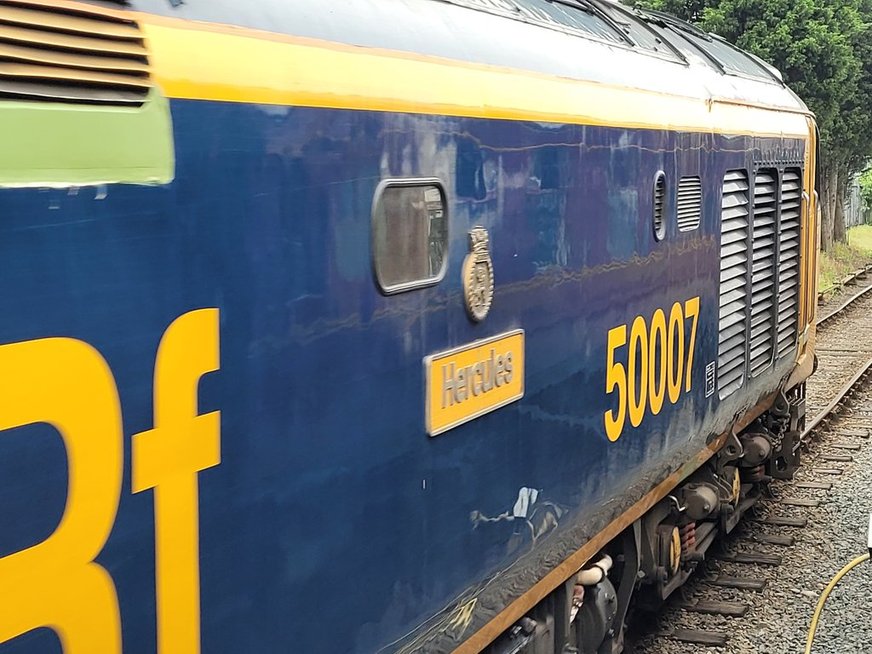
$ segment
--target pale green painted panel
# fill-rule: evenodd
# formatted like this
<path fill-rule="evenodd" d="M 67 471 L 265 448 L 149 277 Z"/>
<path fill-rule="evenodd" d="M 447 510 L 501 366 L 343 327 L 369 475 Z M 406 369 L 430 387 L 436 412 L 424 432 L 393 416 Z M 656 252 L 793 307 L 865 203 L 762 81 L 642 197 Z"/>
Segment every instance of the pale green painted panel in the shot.
<path fill-rule="evenodd" d="M 147 100 L 140 108 L 105 107 L 55 103 L 0 101 L 0 186 L 79 186 L 108 183 L 165 184 L 173 180 L 175 162 L 172 124 L 168 100 L 153 88 Z"/>

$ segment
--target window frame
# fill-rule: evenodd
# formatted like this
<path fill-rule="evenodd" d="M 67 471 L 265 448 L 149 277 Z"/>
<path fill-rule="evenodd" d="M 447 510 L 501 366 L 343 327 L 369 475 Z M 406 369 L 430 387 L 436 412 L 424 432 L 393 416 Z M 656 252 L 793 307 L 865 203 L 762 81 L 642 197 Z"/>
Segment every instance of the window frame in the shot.
<path fill-rule="evenodd" d="M 449 205 L 444 183 L 438 178 L 432 177 L 411 177 L 409 178 L 392 178 L 384 179 L 379 183 L 374 192 L 371 208 L 370 225 L 370 243 L 372 272 L 376 282 L 382 294 L 388 296 L 437 285 L 444 279 L 447 273 L 450 245 L 450 218 Z M 385 192 L 390 188 L 403 187 L 425 187 L 432 186 L 438 188 L 441 194 L 445 224 L 445 248 L 441 267 L 437 275 L 419 280 L 415 280 L 389 285 L 385 284 L 380 275 L 375 241 L 376 237 L 377 210 Z"/>

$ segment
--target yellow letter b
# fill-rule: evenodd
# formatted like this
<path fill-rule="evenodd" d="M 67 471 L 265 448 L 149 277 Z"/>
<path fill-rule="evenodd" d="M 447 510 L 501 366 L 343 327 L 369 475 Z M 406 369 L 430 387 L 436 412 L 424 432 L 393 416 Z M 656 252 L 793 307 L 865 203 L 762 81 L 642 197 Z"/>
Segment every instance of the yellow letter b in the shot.
<path fill-rule="evenodd" d="M 47 423 L 56 428 L 64 442 L 68 463 L 68 491 L 64 513 L 56 530 L 46 541 L 0 559 L 0 644 L 38 627 L 50 627 L 56 632 L 66 654 L 121 654 L 120 618 L 115 587 L 108 572 L 92 560 L 102 551 L 116 517 L 121 488 L 123 443 L 120 406 L 114 378 L 100 354 L 84 342 L 71 339 L 53 338 L 0 346 L 0 431 L 36 423 Z"/>

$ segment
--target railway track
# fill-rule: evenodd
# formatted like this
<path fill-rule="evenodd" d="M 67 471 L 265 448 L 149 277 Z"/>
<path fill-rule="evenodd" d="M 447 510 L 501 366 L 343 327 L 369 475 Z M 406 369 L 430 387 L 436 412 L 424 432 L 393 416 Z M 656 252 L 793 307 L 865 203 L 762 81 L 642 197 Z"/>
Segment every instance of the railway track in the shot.
<path fill-rule="evenodd" d="M 872 284 L 870 278 L 872 271 L 872 262 L 853 273 L 848 281 L 840 287 L 843 291 L 825 302 L 819 295 L 819 316 L 816 323 L 819 328 L 841 313 L 858 299 L 872 290 Z"/>
<path fill-rule="evenodd" d="M 757 504 L 749 518 L 720 543 L 694 577 L 654 616 L 639 616 L 628 649 L 633 654 L 699 654 L 706 652 L 733 654 L 801 652 L 816 599 L 831 575 L 850 559 L 865 550 L 865 523 L 872 505 L 872 283 L 868 274 L 857 289 L 821 308 L 818 330 L 819 369 L 807 385 L 807 421 L 801 444 L 804 462 L 793 480 L 771 482 L 768 497 Z M 872 627 L 855 625 L 857 613 L 850 606 L 823 618 L 815 652 L 872 652 Z M 852 596 L 849 586 L 844 596 L 863 598 L 866 613 L 872 609 L 868 587 Z M 858 584 L 872 576 L 860 571 Z"/>
<path fill-rule="evenodd" d="M 827 289 L 818 293 L 818 305 L 827 304 L 832 300 L 827 300 L 828 294 L 831 299 L 835 296 L 840 296 L 847 287 L 855 285 L 860 281 L 864 280 L 870 271 L 872 271 L 872 262 L 857 270 Z"/>
<path fill-rule="evenodd" d="M 818 336 L 816 351 L 819 363 L 817 372 L 812 376 L 807 384 L 807 430 L 828 416 L 835 407 L 834 401 L 864 366 L 872 354 L 872 303 L 872 284 L 867 277 L 861 287 L 844 299 L 839 299 L 822 308 L 822 314 L 817 322 Z"/>

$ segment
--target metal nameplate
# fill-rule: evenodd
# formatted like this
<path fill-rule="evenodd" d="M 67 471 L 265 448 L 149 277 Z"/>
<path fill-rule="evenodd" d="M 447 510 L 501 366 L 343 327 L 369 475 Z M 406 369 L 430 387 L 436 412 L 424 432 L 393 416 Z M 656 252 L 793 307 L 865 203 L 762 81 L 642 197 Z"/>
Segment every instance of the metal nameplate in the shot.
<path fill-rule="evenodd" d="M 524 394 L 525 356 L 525 338 L 523 329 L 510 332 L 430 356 L 424 359 L 426 386 L 426 431 L 432 437 L 522 398 Z"/>

